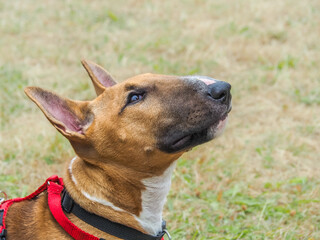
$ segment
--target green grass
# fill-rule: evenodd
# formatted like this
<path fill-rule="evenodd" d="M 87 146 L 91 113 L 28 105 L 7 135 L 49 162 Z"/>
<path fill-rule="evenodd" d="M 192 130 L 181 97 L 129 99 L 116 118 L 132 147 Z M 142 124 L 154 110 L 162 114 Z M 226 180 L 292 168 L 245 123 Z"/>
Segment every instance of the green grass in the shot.
<path fill-rule="evenodd" d="M 168 216 L 176 221 L 181 222 L 180 226 L 172 231 L 173 235 L 179 239 L 306 239 L 318 236 L 320 230 L 319 227 L 320 215 L 311 216 L 314 212 L 311 207 L 320 203 L 320 198 L 309 198 L 308 194 L 319 186 L 320 181 L 317 179 L 309 179 L 305 177 L 297 177 L 276 182 L 271 181 L 263 183 L 259 192 L 254 191 L 254 183 L 249 183 L 245 181 L 233 182 L 229 183 L 221 189 L 217 190 L 213 188 L 209 191 L 200 191 L 204 183 L 195 184 L 195 175 L 187 171 L 188 172 L 181 174 L 177 173 L 174 178 L 180 178 L 183 183 L 183 188 L 188 188 L 187 193 L 182 190 L 171 194 L 168 203 Z M 186 166 L 187 160 L 181 159 L 177 168 L 188 169 L 195 165 L 192 163 Z M 305 225 L 305 220 L 310 217 L 308 229 L 302 232 L 300 226 Z M 223 179 L 218 179 L 212 183 L 219 184 Z M 180 211 L 181 208 L 188 211 Z"/>
<path fill-rule="evenodd" d="M 119 81 L 140 73 L 148 72 L 183 75 L 195 74 L 206 75 L 230 82 L 232 86 L 233 106 L 226 132 L 221 138 L 194 149 L 186 154 L 179 160 L 164 214 L 169 229 L 174 239 L 298 239 L 320 239 L 319 145 L 320 141 L 320 46 L 319 42 L 320 2 L 316 0 L 299 1 L 295 0 L 199 1 L 195 0 L 151 1 L 124 0 L 114 1 L 46 1 L 0 1 L 1 27 L 0 52 L 0 188 L 11 197 L 24 196 L 32 191 L 52 174 L 62 175 L 65 162 L 72 158 L 74 154 L 69 144 L 47 121 L 40 111 L 27 98 L 23 92 L 24 87 L 33 85 L 52 90 L 63 96 L 78 100 L 93 99 L 95 94 L 90 82 L 80 63 L 81 59 L 85 58 L 101 64 Z"/>

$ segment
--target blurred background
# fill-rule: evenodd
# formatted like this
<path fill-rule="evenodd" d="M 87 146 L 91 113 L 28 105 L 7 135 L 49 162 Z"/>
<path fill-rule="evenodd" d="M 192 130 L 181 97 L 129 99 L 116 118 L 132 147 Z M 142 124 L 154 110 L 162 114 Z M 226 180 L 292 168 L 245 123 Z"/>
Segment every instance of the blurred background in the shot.
<path fill-rule="evenodd" d="M 52 90 L 63 96 L 79 100 L 93 99 L 95 94 L 90 81 L 80 63 L 83 58 L 94 61 L 103 66 L 119 81 L 144 72 L 181 75 L 206 75 L 232 83 L 233 107 L 225 133 L 219 139 L 195 148 L 179 160 L 164 214 L 173 239 L 320 239 L 320 152 L 320 1 L 266 0 L 168 0 L 164 1 L 148 0 L 89 1 L 81 0 L 56 1 L 52 0 L 44 1 L 37 0 L 11 1 L 0 0 L 0 189 L 6 191 L 10 197 L 24 196 L 43 183 L 44 179 L 53 174 L 63 175 L 62 168 L 74 155 L 69 143 L 53 128 L 40 111 L 23 93 L 24 87 L 33 85 Z"/>

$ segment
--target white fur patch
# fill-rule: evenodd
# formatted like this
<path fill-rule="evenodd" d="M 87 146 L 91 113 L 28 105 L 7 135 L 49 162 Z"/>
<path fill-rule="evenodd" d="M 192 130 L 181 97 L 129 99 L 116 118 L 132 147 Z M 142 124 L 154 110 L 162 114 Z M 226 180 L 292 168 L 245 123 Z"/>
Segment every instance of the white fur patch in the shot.
<path fill-rule="evenodd" d="M 214 79 L 199 77 L 197 79 L 203 82 L 208 85 L 213 84 L 217 81 Z"/>
<path fill-rule="evenodd" d="M 104 199 L 101 199 L 91 195 L 86 192 L 81 190 L 81 192 L 84 196 L 90 200 L 101 204 L 105 206 L 111 207 L 112 208 L 116 211 L 122 212 L 126 212 L 124 210 L 118 207 L 117 207 L 112 203 Z"/>
<path fill-rule="evenodd" d="M 69 170 L 69 172 L 73 182 L 74 182 L 75 186 L 77 183 L 77 182 L 73 174 L 72 173 L 72 166 L 77 157 L 76 155 L 71 161 L 68 168 Z"/>
<path fill-rule="evenodd" d="M 218 81 L 220 81 L 206 76 L 194 75 L 192 76 L 186 76 L 185 78 L 189 80 L 196 80 L 201 81 L 208 85 L 213 84 Z"/>
<path fill-rule="evenodd" d="M 176 161 L 171 164 L 161 176 L 157 176 L 149 178 L 142 180 L 142 182 L 146 188 L 142 193 L 141 200 L 142 198 L 142 211 L 139 216 L 135 216 L 137 220 L 141 225 L 149 234 L 156 235 L 162 230 L 162 214 L 164 203 L 165 205 L 167 195 L 170 189 L 171 183 L 171 177 L 176 165 Z"/>

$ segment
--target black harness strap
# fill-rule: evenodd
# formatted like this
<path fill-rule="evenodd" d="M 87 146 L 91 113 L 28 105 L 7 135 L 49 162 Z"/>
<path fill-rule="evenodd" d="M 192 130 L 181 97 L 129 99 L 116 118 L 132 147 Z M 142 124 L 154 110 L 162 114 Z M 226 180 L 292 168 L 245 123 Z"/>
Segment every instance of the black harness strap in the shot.
<path fill-rule="evenodd" d="M 107 219 L 89 212 L 79 206 L 71 197 L 66 190 L 64 190 L 61 202 L 62 207 L 64 211 L 68 213 L 72 213 L 79 218 L 85 222 L 102 231 L 119 238 L 126 240 L 161 240 L 164 235 L 166 234 L 166 230 L 165 221 L 163 222 L 162 231 L 156 236 L 145 234 L 137 230 L 118 223 L 113 222 Z"/>
<path fill-rule="evenodd" d="M 2 231 L 0 233 L 0 240 L 6 240 L 6 229 L 2 229 Z M 2 209 L 0 209 L 0 226 L 3 226 L 3 220 L 4 210 Z"/>

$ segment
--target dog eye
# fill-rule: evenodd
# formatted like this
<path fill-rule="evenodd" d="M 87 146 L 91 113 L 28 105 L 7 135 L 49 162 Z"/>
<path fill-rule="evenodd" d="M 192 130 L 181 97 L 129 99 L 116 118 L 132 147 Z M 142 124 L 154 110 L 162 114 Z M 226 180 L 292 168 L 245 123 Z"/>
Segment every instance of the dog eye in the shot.
<path fill-rule="evenodd" d="M 128 103 L 134 103 L 139 101 L 143 99 L 144 95 L 145 94 L 134 94 L 130 95 Z"/>

